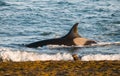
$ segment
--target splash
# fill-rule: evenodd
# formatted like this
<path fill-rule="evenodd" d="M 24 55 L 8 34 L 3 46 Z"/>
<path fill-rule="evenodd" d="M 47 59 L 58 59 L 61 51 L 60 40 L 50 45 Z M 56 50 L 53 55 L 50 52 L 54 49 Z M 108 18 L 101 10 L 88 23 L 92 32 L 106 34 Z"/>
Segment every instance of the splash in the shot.
<path fill-rule="evenodd" d="M 0 60 L 5 62 L 6 61 L 23 62 L 21 61 L 36 61 L 40 60 L 41 61 L 56 60 L 56 61 L 63 60 L 73 60 L 72 55 L 71 54 L 63 53 L 50 54 L 46 54 L 42 53 L 42 54 L 34 52 L 22 51 L 12 49 L 6 48 L 0 48 Z"/>
<path fill-rule="evenodd" d="M 72 54 L 68 53 L 59 53 L 61 52 L 53 54 L 41 53 L 35 52 L 25 51 L 17 50 L 9 48 L 0 48 L 0 61 L 6 62 L 7 61 L 19 62 L 30 61 L 46 61 L 51 60 L 58 61 L 63 60 L 68 61 L 69 60 L 73 60 Z M 93 54 L 95 55 L 91 54 L 87 54 L 89 55 L 85 55 L 81 57 L 80 56 L 80 60 L 85 61 L 95 61 L 110 60 L 120 60 L 120 54 L 112 54 L 108 55 L 110 54 L 105 55 L 101 54 Z"/>

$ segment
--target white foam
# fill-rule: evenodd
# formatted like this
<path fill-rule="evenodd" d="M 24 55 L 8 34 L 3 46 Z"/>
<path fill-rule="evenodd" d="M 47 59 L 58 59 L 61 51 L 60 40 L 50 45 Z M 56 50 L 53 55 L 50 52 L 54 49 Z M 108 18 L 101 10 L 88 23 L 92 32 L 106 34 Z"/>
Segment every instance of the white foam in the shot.
<path fill-rule="evenodd" d="M 96 44 L 93 44 L 93 46 L 97 45 L 95 46 L 101 46 L 114 45 L 120 45 L 120 42 L 100 42 Z"/>
<path fill-rule="evenodd" d="M 33 52 L 23 51 L 7 48 L 0 48 L 0 60 L 5 62 L 6 61 L 20 62 L 27 61 L 39 61 L 37 60 L 44 61 L 53 60 L 57 61 L 64 60 L 73 60 L 73 58 L 71 54 L 67 53 L 61 53 L 51 54 L 41 53 Z M 81 60 L 84 61 L 95 61 L 110 60 L 120 60 L 120 54 L 115 54 L 107 55 L 99 54 L 91 55 L 93 54 L 89 55 L 85 55 L 81 57 Z"/>
<path fill-rule="evenodd" d="M 97 54 L 95 55 L 86 55 L 81 58 L 82 61 L 96 61 L 109 60 L 120 60 L 120 54 L 107 55 Z"/>
<path fill-rule="evenodd" d="M 13 51 L 12 49 L 0 48 L 0 59 L 3 61 L 12 61 L 16 62 L 27 61 L 34 61 L 41 60 L 39 61 L 53 60 L 58 60 L 56 61 L 63 60 L 73 60 L 72 55 L 67 53 L 59 53 L 51 55 L 47 54 L 41 54 L 33 52 L 21 51 L 16 51 L 18 50 L 14 51 L 16 50 Z"/>

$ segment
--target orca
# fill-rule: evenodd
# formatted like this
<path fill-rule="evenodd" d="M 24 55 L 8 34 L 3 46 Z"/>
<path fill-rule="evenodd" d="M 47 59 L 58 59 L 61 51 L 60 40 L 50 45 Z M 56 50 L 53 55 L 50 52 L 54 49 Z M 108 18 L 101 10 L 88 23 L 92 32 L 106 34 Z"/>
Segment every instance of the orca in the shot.
<path fill-rule="evenodd" d="M 49 39 L 35 42 L 25 45 L 26 47 L 33 48 L 41 47 L 47 45 L 60 45 L 73 46 L 82 46 L 87 45 L 96 44 L 96 41 L 91 40 L 86 38 L 81 37 L 78 33 L 78 28 L 77 28 L 79 23 L 75 23 L 77 24 L 74 24 L 70 31 L 69 30 L 68 34 L 62 37 L 58 38 Z"/>

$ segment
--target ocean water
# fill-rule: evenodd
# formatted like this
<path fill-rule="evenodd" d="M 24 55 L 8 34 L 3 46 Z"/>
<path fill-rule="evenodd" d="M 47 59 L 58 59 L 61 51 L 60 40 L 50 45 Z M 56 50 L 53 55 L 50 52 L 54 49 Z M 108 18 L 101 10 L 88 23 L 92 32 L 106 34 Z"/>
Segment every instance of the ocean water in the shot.
<path fill-rule="evenodd" d="M 120 60 L 120 45 L 118 44 L 109 45 L 103 46 L 81 47 L 68 47 L 63 45 L 61 46 L 56 45 L 52 46 L 52 45 L 36 48 L 28 48 L 21 45 L 24 44 L 28 44 L 32 42 L 48 39 L 61 37 L 68 33 L 71 28 L 76 22 L 80 23 L 78 27 L 79 33 L 82 36 L 97 41 L 98 43 L 102 43 L 104 44 L 120 42 L 120 0 L 0 0 L 0 60 L 7 61 L 27 61 L 44 60 L 42 61 L 49 60 L 73 60 L 72 56 L 73 54 L 77 54 L 83 61 L 98 60 Z"/>

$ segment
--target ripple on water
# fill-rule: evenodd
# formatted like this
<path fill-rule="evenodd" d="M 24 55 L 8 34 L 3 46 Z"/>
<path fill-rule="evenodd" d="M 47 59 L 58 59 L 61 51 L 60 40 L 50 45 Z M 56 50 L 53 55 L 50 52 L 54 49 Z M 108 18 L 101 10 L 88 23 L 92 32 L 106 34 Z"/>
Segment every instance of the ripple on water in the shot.
<path fill-rule="evenodd" d="M 1 1 L 0 2 L 0 6 L 9 6 L 9 4 L 5 2 Z"/>

